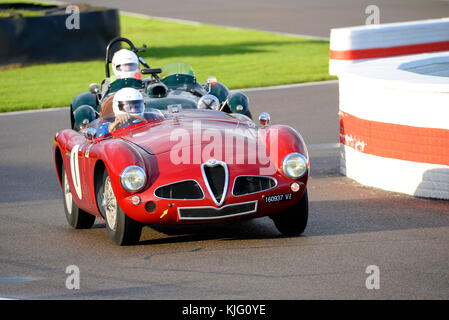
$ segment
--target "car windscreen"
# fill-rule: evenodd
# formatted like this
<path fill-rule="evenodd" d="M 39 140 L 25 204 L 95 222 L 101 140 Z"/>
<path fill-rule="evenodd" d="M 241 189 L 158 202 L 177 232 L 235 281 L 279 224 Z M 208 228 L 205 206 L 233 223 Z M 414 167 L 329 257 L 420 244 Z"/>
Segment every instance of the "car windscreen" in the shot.
<path fill-rule="evenodd" d="M 194 73 L 193 69 L 188 63 L 184 62 L 172 62 L 162 67 L 162 71 L 161 76 L 162 79 L 168 76 L 175 74 L 184 74 L 189 75 L 193 77 L 195 76 Z"/>
<path fill-rule="evenodd" d="M 161 111 L 157 109 L 151 108 L 147 108 L 143 114 L 143 118 L 147 120 L 152 120 L 161 121 L 165 119 L 165 117 Z M 92 128 L 96 129 L 101 125 L 105 123 L 111 123 L 115 122 L 115 118 L 114 114 L 111 114 L 95 120 L 88 124 L 87 128 Z"/>
<path fill-rule="evenodd" d="M 173 89 L 181 88 L 184 89 L 189 89 L 198 86 L 192 67 L 188 64 L 184 62 L 174 62 L 162 67 L 161 80 L 168 88 Z"/>

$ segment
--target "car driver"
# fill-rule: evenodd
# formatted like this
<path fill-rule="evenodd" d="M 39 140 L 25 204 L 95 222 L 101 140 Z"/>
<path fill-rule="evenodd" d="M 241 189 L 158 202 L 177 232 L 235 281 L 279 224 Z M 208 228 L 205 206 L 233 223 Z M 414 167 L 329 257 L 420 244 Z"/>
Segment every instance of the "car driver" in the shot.
<path fill-rule="evenodd" d="M 139 61 L 137 55 L 133 51 L 126 49 L 121 49 L 114 54 L 112 61 L 112 68 L 114 75 L 113 77 L 104 79 L 102 86 L 102 98 L 106 93 L 110 84 L 117 79 L 133 78 L 140 79 L 142 76 L 139 69 Z"/>
<path fill-rule="evenodd" d="M 142 121 L 147 121 L 143 118 L 145 109 L 144 100 L 142 94 L 137 90 L 133 88 L 128 87 L 120 89 L 114 96 L 113 101 L 113 110 L 115 117 L 115 122 L 107 122 L 100 125 L 97 130 L 97 137 L 100 137 L 111 132 L 119 127 L 121 127 L 132 124 Z"/>

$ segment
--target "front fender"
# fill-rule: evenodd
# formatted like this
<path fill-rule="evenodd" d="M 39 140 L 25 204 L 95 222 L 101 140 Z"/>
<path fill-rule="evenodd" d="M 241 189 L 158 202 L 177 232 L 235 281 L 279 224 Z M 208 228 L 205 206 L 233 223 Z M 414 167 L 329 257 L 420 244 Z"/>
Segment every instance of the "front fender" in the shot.
<path fill-rule="evenodd" d="M 72 106 L 72 112 L 73 112 L 79 107 L 83 105 L 89 105 L 95 109 L 96 111 L 97 109 L 97 100 L 96 95 L 88 91 L 82 93 L 78 95 L 73 99 L 71 104 Z"/>
<path fill-rule="evenodd" d="M 97 118 L 98 113 L 96 111 L 92 106 L 88 105 L 80 105 L 73 113 L 73 122 L 72 126 L 75 131 L 78 131 L 84 127 L 89 123 Z"/>
<path fill-rule="evenodd" d="M 91 106 L 94 110 L 98 111 L 99 106 L 97 104 L 97 99 L 95 95 L 88 91 L 86 92 L 81 93 L 75 97 L 72 101 L 70 109 L 71 126 L 73 129 L 75 125 L 75 121 L 74 114 L 77 109 L 82 106 L 85 105 Z"/>
<path fill-rule="evenodd" d="M 120 179 L 120 175 L 126 167 L 134 165 L 143 168 L 147 176 L 147 185 L 143 188 L 147 188 L 151 180 L 151 171 L 148 164 L 145 163 L 145 160 L 141 154 L 136 148 L 136 147 L 122 140 L 112 140 L 105 144 L 103 150 L 101 159 L 105 165 L 107 171 L 111 180 L 113 189 L 120 206 L 121 199 L 132 194 L 132 192 L 127 191 L 121 186 Z"/>
<path fill-rule="evenodd" d="M 230 93 L 229 89 L 222 83 L 221 82 L 217 82 L 216 84 L 211 86 L 211 90 L 210 90 L 209 94 L 213 95 L 217 97 L 220 103 L 224 102 L 226 100 Z M 205 83 L 201 85 L 205 88 L 208 88 L 208 84 L 206 83 Z"/>
<path fill-rule="evenodd" d="M 276 165 L 279 171 L 283 174 L 281 167 L 283 159 L 289 154 L 294 152 L 299 153 L 305 156 L 308 162 L 308 166 L 310 167 L 310 160 L 306 144 L 300 133 L 290 126 L 282 125 L 270 125 L 260 129 L 262 135 L 263 135 L 267 153 L 270 157 L 271 161 Z M 308 170 L 307 177 L 310 170 Z"/>
<path fill-rule="evenodd" d="M 232 113 L 234 113 L 247 114 L 247 113 L 249 109 L 249 100 L 247 96 L 244 93 L 240 92 L 232 92 L 234 93 L 230 93 L 226 100 L 228 106 Z"/>

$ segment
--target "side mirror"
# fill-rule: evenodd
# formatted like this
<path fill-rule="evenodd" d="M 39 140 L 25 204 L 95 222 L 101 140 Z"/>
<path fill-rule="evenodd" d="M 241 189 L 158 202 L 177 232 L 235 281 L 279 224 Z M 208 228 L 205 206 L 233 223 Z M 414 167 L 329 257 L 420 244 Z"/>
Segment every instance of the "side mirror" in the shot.
<path fill-rule="evenodd" d="M 270 122 L 270 115 L 266 112 L 262 112 L 259 116 L 259 122 L 261 126 L 265 126 L 269 124 Z"/>
<path fill-rule="evenodd" d="M 211 91 L 211 87 L 216 85 L 217 84 L 217 80 L 216 77 L 212 76 L 209 76 L 207 80 L 208 86 L 208 93 L 212 92 Z"/>
<path fill-rule="evenodd" d="M 95 94 L 95 95 L 100 93 L 100 86 L 96 83 L 91 83 L 89 87 L 89 91 L 93 94 Z"/>
<path fill-rule="evenodd" d="M 216 77 L 212 76 L 211 76 L 209 77 L 208 78 L 207 83 L 213 85 L 214 85 L 218 82 L 217 81 Z"/>

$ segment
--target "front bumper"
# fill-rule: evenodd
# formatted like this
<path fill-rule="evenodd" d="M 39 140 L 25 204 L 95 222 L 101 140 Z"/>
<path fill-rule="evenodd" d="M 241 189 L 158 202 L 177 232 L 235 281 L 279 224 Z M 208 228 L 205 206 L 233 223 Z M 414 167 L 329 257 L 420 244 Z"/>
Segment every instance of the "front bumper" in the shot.
<path fill-rule="evenodd" d="M 229 189 L 224 202 L 220 206 L 215 203 L 210 195 L 206 192 L 204 198 L 199 200 L 179 200 L 158 198 L 154 193 L 155 187 L 151 187 L 144 192 L 132 195 L 118 200 L 120 206 L 129 217 L 142 223 L 149 224 L 180 224 L 207 223 L 248 218 L 267 216 L 286 210 L 294 206 L 302 197 L 306 188 L 306 181 L 296 181 L 300 187 L 297 192 L 293 192 L 290 186 L 294 181 L 280 176 L 276 176 L 277 186 L 268 190 L 252 193 L 247 195 L 235 196 Z M 133 204 L 132 198 L 136 196 L 140 198 L 139 204 Z"/>

